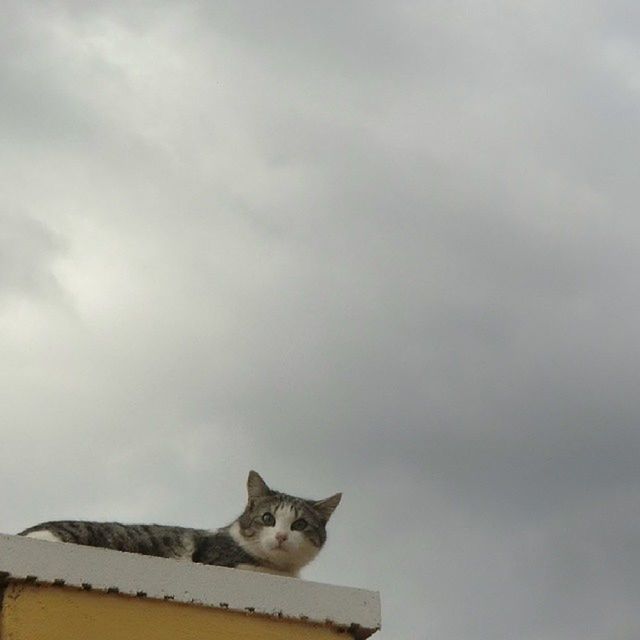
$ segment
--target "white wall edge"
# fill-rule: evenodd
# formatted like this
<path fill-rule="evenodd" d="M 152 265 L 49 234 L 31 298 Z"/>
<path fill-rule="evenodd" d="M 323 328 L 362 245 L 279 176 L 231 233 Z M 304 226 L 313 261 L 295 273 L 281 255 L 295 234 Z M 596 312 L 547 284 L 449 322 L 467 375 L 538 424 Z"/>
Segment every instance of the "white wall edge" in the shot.
<path fill-rule="evenodd" d="M 8 579 L 33 581 L 103 591 L 116 591 L 123 594 L 232 610 L 300 620 L 346 628 L 359 628 L 358 638 L 366 638 L 380 628 L 380 598 L 377 592 L 229 568 L 218 567 L 64 543 L 44 541 L 17 536 L 0 534 L 0 571 Z"/>

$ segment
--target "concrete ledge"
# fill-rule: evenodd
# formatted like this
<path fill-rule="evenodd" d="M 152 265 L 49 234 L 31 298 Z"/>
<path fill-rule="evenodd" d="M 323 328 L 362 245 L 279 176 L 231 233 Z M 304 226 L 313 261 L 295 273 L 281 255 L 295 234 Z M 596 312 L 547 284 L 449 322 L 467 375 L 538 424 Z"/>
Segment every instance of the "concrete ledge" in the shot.
<path fill-rule="evenodd" d="M 380 595 L 374 592 L 240 570 L 209 566 L 63 543 L 50 542 L 0 534 L 0 573 L 6 581 L 61 585 L 87 590 L 121 594 L 157 600 L 165 600 L 225 610 L 311 623 L 349 631 L 358 639 L 367 638 L 380 628 Z"/>

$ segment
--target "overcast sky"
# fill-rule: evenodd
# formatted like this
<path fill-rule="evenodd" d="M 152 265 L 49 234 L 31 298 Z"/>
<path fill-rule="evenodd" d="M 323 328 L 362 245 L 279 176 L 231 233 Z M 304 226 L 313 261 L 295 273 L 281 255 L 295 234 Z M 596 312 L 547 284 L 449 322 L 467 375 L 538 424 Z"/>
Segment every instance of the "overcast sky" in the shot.
<path fill-rule="evenodd" d="M 640 635 L 640 295 L 640 196 L 640 4 L 627 0 L 440 1 L 105 2 L 9 0 L 2 3 L 0 26 L 0 324 L 1 531 L 12 532 L 45 519 L 74 518 L 221 526 L 244 507 L 246 472 L 255 467 L 275 488 L 318 499 L 343 490 L 325 549 L 305 578 L 379 590 L 383 600 L 383 640 L 636 640 Z"/>

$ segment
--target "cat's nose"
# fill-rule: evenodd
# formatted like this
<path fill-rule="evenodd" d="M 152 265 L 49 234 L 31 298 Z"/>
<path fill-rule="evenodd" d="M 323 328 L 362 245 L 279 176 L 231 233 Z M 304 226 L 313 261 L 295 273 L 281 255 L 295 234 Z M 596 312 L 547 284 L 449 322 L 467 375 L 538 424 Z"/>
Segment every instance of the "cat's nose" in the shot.
<path fill-rule="evenodd" d="M 288 538 L 288 533 L 284 532 L 277 532 L 275 536 L 277 541 L 281 543 L 285 542 Z"/>

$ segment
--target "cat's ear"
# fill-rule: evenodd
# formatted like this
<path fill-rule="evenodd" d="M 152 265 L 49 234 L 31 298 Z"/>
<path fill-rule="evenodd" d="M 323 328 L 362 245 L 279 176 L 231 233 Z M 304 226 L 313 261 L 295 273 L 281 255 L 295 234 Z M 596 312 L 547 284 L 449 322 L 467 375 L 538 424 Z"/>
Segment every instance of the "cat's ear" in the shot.
<path fill-rule="evenodd" d="M 247 485 L 248 497 L 251 499 L 270 495 L 272 493 L 268 486 L 257 472 L 251 470 L 248 476 Z"/>
<path fill-rule="evenodd" d="M 324 519 L 328 521 L 330 517 L 340 502 L 343 493 L 338 493 L 326 499 L 314 502 L 313 506 L 321 515 Z"/>

